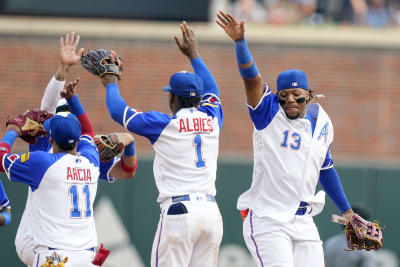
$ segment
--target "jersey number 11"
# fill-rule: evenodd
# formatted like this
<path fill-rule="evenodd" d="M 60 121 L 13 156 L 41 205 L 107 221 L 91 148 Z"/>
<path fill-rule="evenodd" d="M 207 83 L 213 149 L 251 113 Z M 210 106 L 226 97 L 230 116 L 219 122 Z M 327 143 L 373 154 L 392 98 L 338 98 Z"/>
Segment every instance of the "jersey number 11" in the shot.
<path fill-rule="evenodd" d="M 73 218 L 82 218 L 81 210 L 79 207 L 79 196 L 80 196 L 78 188 L 82 188 L 82 193 L 84 194 L 86 202 L 85 217 L 87 218 L 91 217 L 90 200 L 90 195 L 89 186 L 90 185 L 86 184 L 82 187 L 78 185 L 74 184 L 69 188 L 69 193 L 71 196 L 72 203 L 73 207 L 72 206 L 70 217 Z"/>

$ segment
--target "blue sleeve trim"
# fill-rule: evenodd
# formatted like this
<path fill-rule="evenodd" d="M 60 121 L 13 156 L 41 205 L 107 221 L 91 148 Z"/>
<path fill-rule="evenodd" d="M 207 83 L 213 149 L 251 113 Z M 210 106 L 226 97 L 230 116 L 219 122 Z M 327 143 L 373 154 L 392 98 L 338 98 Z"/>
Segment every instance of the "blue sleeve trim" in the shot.
<path fill-rule="evenodd" d="M 159 112 L 154 111 L 148 112 L 143 112 L 133 109 L 127 107 L 124 117 L 126 118 L 124 124 L 126 125 L 126 129 L 131 132 L 148 138 L 153 145 L 157 140 L 166 126 L 170 123 L 171 117 L 167 114 Z"/>
<path fill-rule="evenodd" d="M 94 166 L 98 167 L 100 163 L 99 156 L 96 145 L 94 141 L 91 136 L 86 135 L 82 135 L 79 140 L 78 146 L 77 147 L 77 151 L 83 156 L 89 160 Z"/>
<path fill-rule="evenodd" d="M 266 89 L 264 94 L 261 99 L 258 105 L 254 108 L 248 105 L 250 116 L 256 129 L 261 130 L 267 127 L 271 122 L 279 110 L 279 105 L 277 96 L 272 93 L 266 84 Z"/>
<path fill-rule="evenodd" d="M 14 130 L 8 130 L 5 134 L 2 140 L 1 139 L 1 143 L 7 143 L 11 148 L 18 135 L 18 133 Z"/>
<path fill-rule="evenodd" d="M 219 90 L 216 81 L 211 72 L 206 65 L 203 60 L 199 57 L 198 58 L 192 59 L 191 62 L 193 68 L 195 73 L 202 78 L 204 85 L 203 95 L 209 94 L 213 94 L 219 97 Z"/>
<path fill-rule="evenodd" d="M 206 94 L 208 95 L 203 95 L 202 100 L 200 103 L 199 111 L 204 112 L 210 116 L 219 118 L 218 119 L 219 125 L 220 130 L 221 129 L 223 122 L 223 112 L 220 100 L 218 96 L 213 94 Z"/>
<path fill-rule="evenodd" d="M 118 84 L 108 84 L 106 87 L 106 105 L 112 119 L 120 124 L 124 126 L 123 121 L 123 117 L 125 109 L 127 106 L 126 102 L 124 100 L 121 96 L 119 90 Z"/>
<path fill-rule="evenodd" d="M 3 227 L 4 226 L 8 225 L 11 221 L 11 215 L 7 212 L 0 212 L 0 214 L 4 217 L 5 221 L 4 219 L 4 223 Z"/>
<path fill-rule="evenodd" d="M 107 162 L 100 162 L 100 174 L 99 179 L 105 180 L 111 183 L 115 182 L 116 179 L 114 177 L 110 176 L 109 175 L 109 174 L 111 170 L 119 160 L 116 158 L 113 159 Z"/>
<path fill-rule="evenodd" d="M 322 165 L 321 170 L 323 170 L 327 169 L 332 168 L 334 163 L 332 157 L 330 153 L 330 148 L 328 148 L 326 155 L 326 157 Z"/>
<path fill-rule="evenodd" d="M 5 155 L 3 165 L 6 171 L 8 177 L 11 181 L 23 183 L 30 185 L 32 191 L 35 191 L 39 186 L 43 177 L 47 171 L 49 167 L 66 154 L 64 153 L 51 154 L 46 152 L 40 151 L 34 151 L 36 152 L 21 154 L 9 154 Z"/>
<path fill-rule="evenodd" d="M 85 112 L 83 107 L 80 102 L 77 94 L 75 94 L 72 98 L 68 99 L 67 100 L 68 105 L 71 112 L 73 114 L 78 117 L 79 116 L 81 115 Z"/>
<path fill-rule="evenodd" d="M 319 180 L 323 188 L 341 212 L 343 213 L 350 209 L 351 207 L 346 197 L 339 177 L 334 167 L 329 169 L 320 171 L 320 176 Z"/>
<path fill-rule="evenodd" d="M 38 138 L 36 143 L 34 144 L 29 144 L 29 151 L 31 152 L 38 151 L 42 151 L 49 152 L 52 146 L 49 141 L 49 137 L 47 136 L 43 136 Z"/>

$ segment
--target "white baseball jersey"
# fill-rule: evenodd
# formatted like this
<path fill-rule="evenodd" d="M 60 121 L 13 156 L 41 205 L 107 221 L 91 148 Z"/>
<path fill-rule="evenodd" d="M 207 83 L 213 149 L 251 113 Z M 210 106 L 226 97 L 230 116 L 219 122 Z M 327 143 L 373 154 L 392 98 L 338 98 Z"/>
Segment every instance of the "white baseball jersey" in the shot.
<path fill-rule="evenodd" d="M 58 249 L 71 250 L 83 250 L 97 246 L 97 237 L 93 214 L 93 204 L 96 194 L 99 175 L 99 159 L 97 149 L 92 138 L 86 135 L 81 137 L 77 147 L 78 155 L 63 153 L 53 154 L 41 151 L 37 151 L 24 154 L 7 154 L 2 163 L 8 177 L 12 181 L 25 183 L 30 186 L 31 194 L 29 195 L 25 212 L 29 215 L 30 235 L 36 245 L 40 245 Z"/>
<path fill-rule="evenodd" d="M 281 222 L 287 222 L 294 217 L 301 201 L 309 201 L 313 198 L 321 169 L 331 168 L 333 165 L 329 150 L 334 135 L 331 120 L 319 104 L 309 104 L 305 118 L 299 118 L 292 120 L 287 118 L 284 111 L 278 103 L 278 97 L 267 87 L 266 91 L 256 108 L 249 107 L 250 116 L 254 125 L 253 143 L 254 153 L 254 164 L 251 188 L 239 197 L 237 208 L 241 210 L 246 209 L 254 210 L 257 215 L 261 217 L 266 216 Z"/>
<path fill-rule="evenodd" d="M 215 186 L 220 128 L 222 124 L 222 108 L 218 97 L 212 94 L 208 94 L 203 97 L 199 108 L 185 108 L 181 109 L 171 117 L 167 114 L 153 111 L 149 112 L 143 112 L 127 107 L 125 109 L 123 122 L 126 129 L 134 133 L 148 138 L 153 146 L 155 152 L 155 156 L 153 168 L 156 184 L 159 191 L 158 203 L 160 203 L 168 197 L 178 196 L 190 193 L 203 193 L 215 196 L 216 192 Z"/>

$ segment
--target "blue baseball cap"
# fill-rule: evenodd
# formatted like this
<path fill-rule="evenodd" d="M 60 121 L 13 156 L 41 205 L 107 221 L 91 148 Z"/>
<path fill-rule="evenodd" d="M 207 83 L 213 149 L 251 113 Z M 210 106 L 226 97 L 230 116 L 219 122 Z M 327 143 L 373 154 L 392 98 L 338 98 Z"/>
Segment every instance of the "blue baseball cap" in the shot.
<path fill-rule="evenodd" d="M 53 140 L 54 140 L 59 144 L 71 144 L 77 142 L 81 134 L 81 125 L 79 121 L 76 116 L 71 113 L 67 112 L 59 112 L 51 118 L 47 120 L 43 123 L 45 130 L 49 133 Z"/>
<path fill-rule="evenodd" d="M 307 90 L 309 90 L 309 88 L 306 74 L 303 71 L 295 69 L 290 69 L 280 73 L 277 80 L 277 90 L 278 92 L 285 89 L 297 88 L 301 88 Z"/>
<path fill-rule="evenodd" d="M 203 82 L 201 78 L 197 75 L 193 73 L 185 71 L 181 71 L 176 73 L 171 76 L 168 86 L 163 87 L 163 91 L 170 92 L 175 95 L 189 98 L 194 97 L 199 98 L 202 96 L 203 88 Z"/>

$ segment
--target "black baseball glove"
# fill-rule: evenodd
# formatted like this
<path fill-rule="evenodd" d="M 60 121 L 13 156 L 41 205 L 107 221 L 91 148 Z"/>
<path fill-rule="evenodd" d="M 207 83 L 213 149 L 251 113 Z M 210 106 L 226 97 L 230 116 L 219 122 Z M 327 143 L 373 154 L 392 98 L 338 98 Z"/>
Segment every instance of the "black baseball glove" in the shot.
<path fill-rule="evenodd" d="M 91 73 L 97 77 L 101 77 L 106 74 L 112 74 L 117 75 L 119 79 L 121 79 L 121 75 L 123 68 L 123 63 L 120 57 L 115 51 L 111 50 L 101 49 L 96 50 L 92 50 L 87 54 L 82 56 L 80 60 L 83 67 Z"/>

